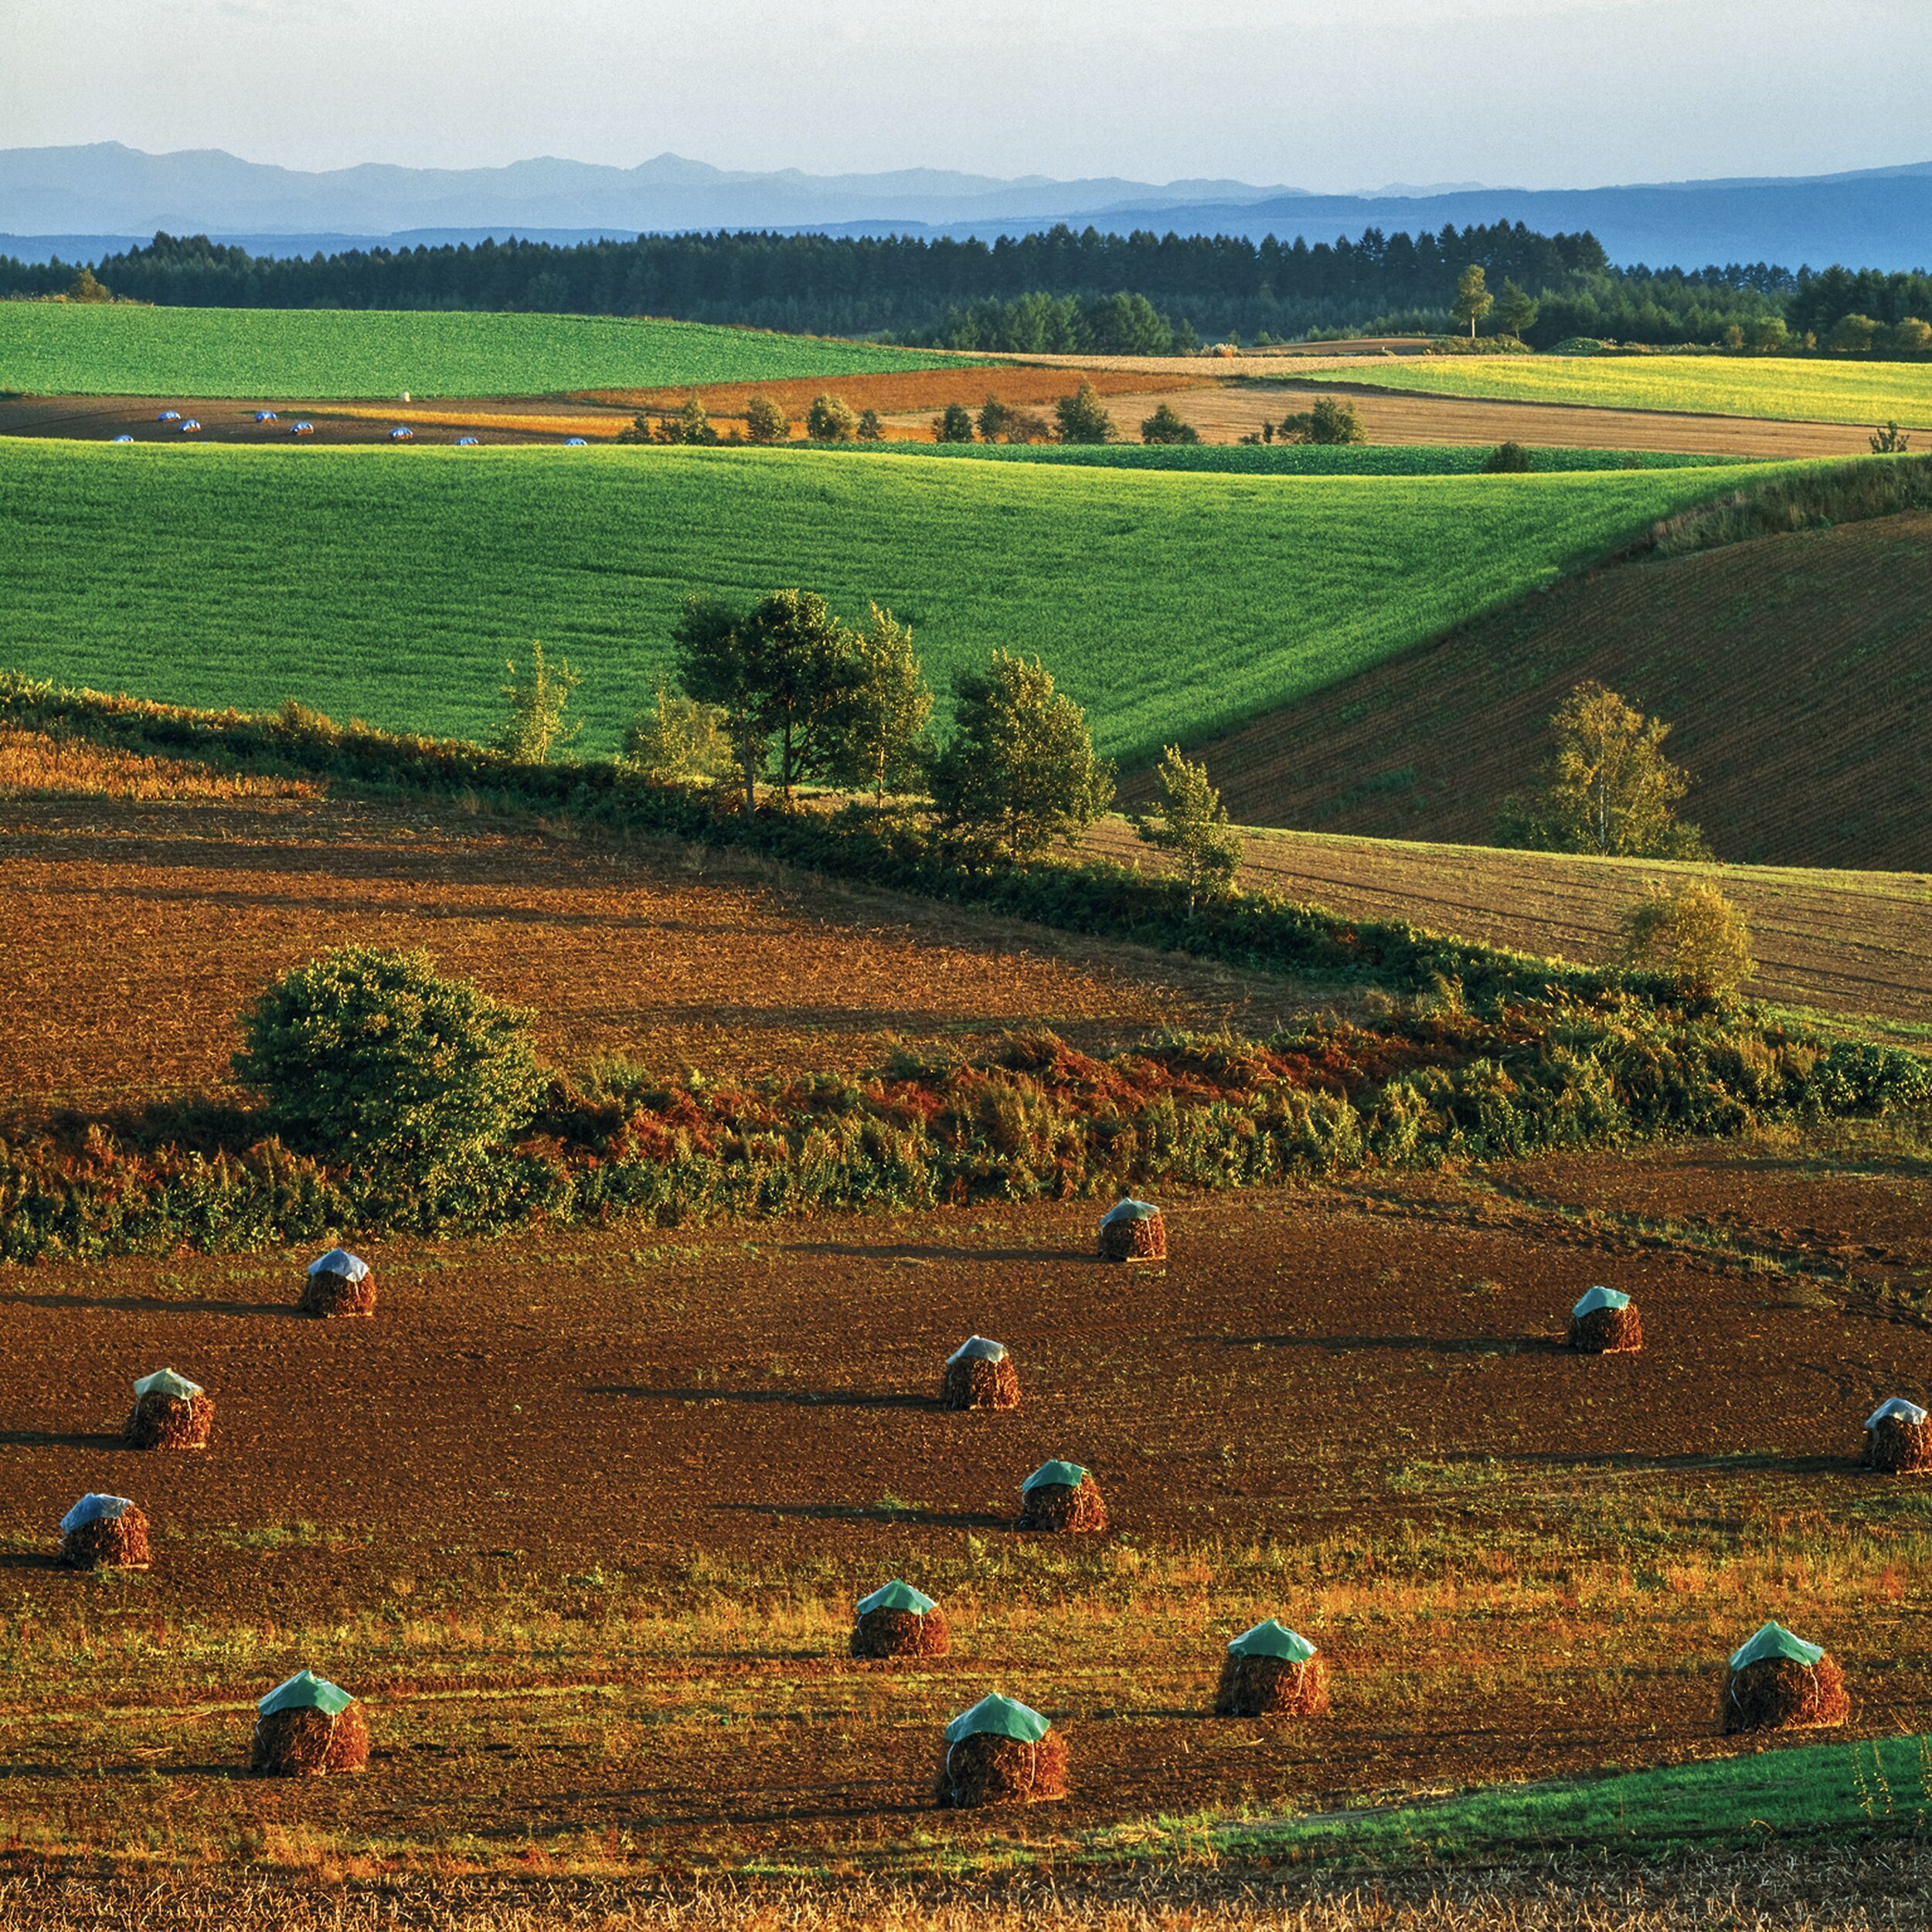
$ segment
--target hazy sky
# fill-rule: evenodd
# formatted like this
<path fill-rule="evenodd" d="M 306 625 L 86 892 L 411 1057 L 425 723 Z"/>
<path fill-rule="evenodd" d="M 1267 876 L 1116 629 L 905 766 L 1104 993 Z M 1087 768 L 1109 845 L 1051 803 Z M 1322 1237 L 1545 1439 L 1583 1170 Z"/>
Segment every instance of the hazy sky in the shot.
<path fill-rule="evenodd" d="M 0 0 L 0 147 L 117 139 L 150 150 L 206 146 L 305 168 L 372 161 L 478 165 L 546 154 L 629 165 L 668 149 L 726 167 L 836 172 L 927 165 L 1002 175 L 1223 175 L 1336 191 L 1454 179 L 1543 187 L 1747 173 L 1816 172 L 1932 158 L 1922 107 L 1932 80 L 1932 0 Z"/>

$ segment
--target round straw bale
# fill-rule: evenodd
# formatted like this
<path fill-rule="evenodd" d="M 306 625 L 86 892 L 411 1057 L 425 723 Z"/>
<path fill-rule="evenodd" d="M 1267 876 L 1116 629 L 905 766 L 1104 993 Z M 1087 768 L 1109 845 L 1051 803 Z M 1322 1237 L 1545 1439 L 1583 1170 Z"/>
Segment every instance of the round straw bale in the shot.
<path fill-rule="evenodd" d="M 1098 1253 L 1101 1259 L 1115 1262 L 1165 1260 L 1168 1250 L 1164 1220 L 1158 1209 L 1151 1213 L 1135 1218 L 1104 1219 L 1099 1233 Z"/>
<path fill-rule="evenodd" d="M 198 1393 L 190 1398 L 174 1397 L 155 1391 L 138 1398 L 124 1433 L 127 1446 L 137 1449 L 202 1450 L 207 1446 L 212 1431 L 214 1405 L 206 1393 Z"/>
<path fill-rule="evenodd" d="M 1828 1652 L 1811 1667 L 1787 1656 L 1761 1658 L 1736 1672 L 1725 1669 L 1719 1698 L 1720 1728 L 1725 1736 L 1760 1730 L 1830 1727 L 1844 1724 L 1849 1718 L 1849 1704 L 1842 1668 Z"/>
<path fill-rule="evenodd" d="M 1064 1798 L 1067 1794 L 1068 1750 L 1062 1734 L 1049 1728 L 1036 1744 L 995 1733 L 975 1733 L 944 1748 L 935 1783 L 934 1799 L 939 1805 L 962 1808 L 1034 1802 Z"/>
<path fill-rule="evenodd" d="M 319 1318 L 371 1316 L 374 1314 L 376 1300 L 376 1285 L 373 1270 L 366 1270 L 359 1280 L 338 1270 L 319 1269 L 308 1274 L 296 1308 L 298 1314 Z"/>
<path fill-rule="evenodd" d="M 98 1517 L 62 1534 L 62 1562 L 73 1567 L 146 1569 L 151 1564 L 148 1520 L 139 1509 L 129 1507 L 116 1517 Z"/>
<path fill-rule="evenodd" d="M 1570 1318 L 1567 1345 L 1578 1352 L 1594 1354 L 1638 1352 L 1644 1344 L 1638 1308 L 1634 1302 L 1621 1308 L 1600 1308 Z"/>
<path fill-rule="evenodd" d="M 855 1658 L 869 1659 L 906 1656 L 934 1657 L 946 1655 L 950 1647 L 950 1630 L 943 1611 L 935 1608 L 922 1614 L 910 1610 L 881 1607 L 868 1612 L 855 1619 L 850 1640 L 851 1655 Z"/>
<path fill-rule="evenodd" d="M 1015 1524 L 1017 1530 L 1060 1533 L 1105 1532 L 1108 1525 L 1104 1502 L 1090 1473 L 1077 1485 L 1043 1482 L 1023 1495 L 1022 1513 Z"/>
<path fill-rule="evenodd" d="M 1264 1655 L 1242 1656 L 1231 1651 L 1225 1657 L 1215 1706 L 1216 1716 L 1246 1718 L 1279 1715 L 1325 1716 L 1330 1709 L 1328 1672 L 1325 1659 L 1318 1655 L 1304 1662 Z"/>
<path fill-rule="evenodd" d="M 1865 1465 L 1883 1474 L 1915 1475 L 1932 1471 L 1932 1422 L 1917 1423 L 1900 1414 L 1882 1415 L 1867 1431 L 1863 1460 Z"/>
<path fill-rule="evenodd" d="M 967 1358 L 951 1362 L 945 1369 L 941 1390 L 941 1406 L 950 1410 L 1009 1410 L 1018 1408 L 1020 1397 L 1017 1373 L 1009 1354 L 995 1359 Z"/>
<path fill-rule="evenodd" d="M 359 1772 L 366 1768 L 369 1752 L 369 1732 L 361 1702 L 357 1700 L 333 1716 L 319 1708 L 308 1707 L 280 1711 L 259 1717 L 253 1732 L 250 1769 L 257 1773 L 276 1775 L 317 1776 L 334 1772 Z"/>

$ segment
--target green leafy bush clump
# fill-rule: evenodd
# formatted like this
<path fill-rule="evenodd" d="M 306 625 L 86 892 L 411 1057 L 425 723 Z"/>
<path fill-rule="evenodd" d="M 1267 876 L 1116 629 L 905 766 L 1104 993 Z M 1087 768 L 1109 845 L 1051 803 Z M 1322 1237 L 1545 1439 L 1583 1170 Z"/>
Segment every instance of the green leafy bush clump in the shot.
<path fill-rule="evenodd" d="M 264 1097 L 274 1129 L 298 1150 L 369 1173 L 380 1167 L 415 1185 L 431 1186 L 479 1165 L 529 1122 L 546 1087 L 528 1033 L 529 1012 L 498 1003 L 470 984 L 440 977 L 427 950 L 401 952 L 352 946 L 333 951 L 282 978 L 242 1015 L 245 1045 L 233 1062 L 237 1078 Z"/>

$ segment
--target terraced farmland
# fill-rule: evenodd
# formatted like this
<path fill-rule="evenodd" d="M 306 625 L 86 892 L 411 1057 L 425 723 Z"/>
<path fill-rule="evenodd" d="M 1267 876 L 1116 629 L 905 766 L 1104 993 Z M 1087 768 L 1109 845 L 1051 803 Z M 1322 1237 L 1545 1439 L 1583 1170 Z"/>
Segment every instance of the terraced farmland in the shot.
<path fill-rule="evenodd" d="M 1756 467 L 1525 477 L 1259 478 L 1168 474 L 798 452 L 134 447 L 23 441 L 0 445 L 0 513 L 12 536 L 0 555 L 0 663 L 41 676 L 184 702 L 263 709 L 293 696 L 334 713 L 401 728 L 474 736 L 496 717 L 502 660 L 538 638 L 583 672 L 587 750 L 609 751 L 668 656 L 668 628 L 688 591 L 750 594 L 789 583 L 817 588 L 855 617 L 876 597 L 914 624 L 929 677 L 940 685 L 995 645 L 1039 654 L 1090 711 L 1102 750 L 1131 760 L 1176 736 L 1197 739 L 1314 692 L 1632 540 L 1656 519 L 1770 472 Z"/>
<path fill-rule="evenodd" d="M 0 385 L 39 394 L 327 398 L 528 395 L 586 389 L 633 389 L 896 372 L 957 365 L 960 360 L 868 345 L 665 321 L 527 314 L 222 309 L 15 302 L 0 304 Z"/>
<path fill-rule="evenodd" d="M 1328 375 L 1311 373 L 1306 381 L 1469 398 L 1814 421 L 1932 425 L 1932 364 L 1713 355 L 1413 357 L 1357 365 Z"/>

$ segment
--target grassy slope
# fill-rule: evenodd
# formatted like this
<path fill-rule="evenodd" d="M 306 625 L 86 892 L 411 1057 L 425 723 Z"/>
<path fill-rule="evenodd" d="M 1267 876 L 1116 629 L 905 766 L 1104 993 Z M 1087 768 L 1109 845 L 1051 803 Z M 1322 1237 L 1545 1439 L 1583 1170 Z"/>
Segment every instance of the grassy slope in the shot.
<path fill-rule="evenodd" d="M 586 748 L 610 749 L 668 655 L 668 629 L 685 593 L 699 589 L 745 595 L 791 583 L 818 588 L 854 617 L 875 597 L 915 624 L 929 675 L 939 685 L 996 645 L 1039 653 L 1091 713 L 1103 750 L 1131 758 L 1305 696 L 1623 543 L 1660 516 L 1767 473 L 1752 468 L 1519 478 L 1277 479 L 1188 476 L 758 451 L 243 448 L 15 443 L 0 450 L 0 664 L 56 679 L 185 702 L 271 708 L 289 697 L 383 724 L 468 736 L 497 715 L 502 659 L 539 636 L 585 674 Z"/>
<path fill-rule="evenodd" d="M 1712 356 L 1410 358 L 1309 376 L 1305 379 L 1461 397 L 1805 420 L 1932 425 L 1932 365 Z"/>
<path fill-rule="evenodd" d="M 1260 475 L 1440 475 L 1481 474 L 1493 451 L 1483 445 L 1390 444 L 1337 445 L 1210 444 L 1153 446 L 1131 443 L 1091 445 L 888 443 L 859 446 L 867 453 L 995 461 L 1063 467 L 1155 470 Z M 1740 459 L 1672 451 L 1633 452 L 1609 449 L 1539 447 L 1528 451 L 1533 472 L 1695 468 L 1736 461 Z"/>
<path fill-rule="evenodd" d="M 658 387 L 928 368 L 951 359 L 872 345 L 662 321 L 540 315 L 210 309 L 0 303 L 0 385 L 36 393 L 319 399 L 397 395 L 464 396 Z"/>
<path fill-rule="evenodd" d="M 1633 696 L 1674 725 L 1669 749 L 1697 780 L 1685 808 L 1726 859 L 1777 864 L 1932 869 L 1932 767 L 1923 753 L 1932 679 L 1932 515 L 1910 513 L 1741 543 L 1698 555 L 1617 565 L 1484 618 L 1438 641 L 1344 680 L 1206 747 L 1235 817 L 1248 821 L 1386 837 L 1481 842 L 1492 837 L 1503 797 L 1524 784 L 1548 750 L 1547 719 L 1575 682 L 1592 678 Z"/>

